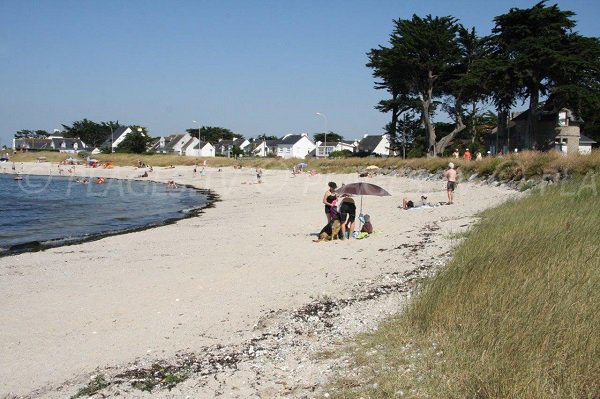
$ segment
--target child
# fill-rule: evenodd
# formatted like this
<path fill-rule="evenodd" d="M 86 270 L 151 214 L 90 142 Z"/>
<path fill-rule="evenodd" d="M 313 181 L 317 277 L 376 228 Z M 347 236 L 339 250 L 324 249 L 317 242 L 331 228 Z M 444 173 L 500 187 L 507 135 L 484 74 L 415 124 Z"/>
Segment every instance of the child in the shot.
<path fill-rule="evenodd" d="M 369 234 L 372 234 L 373 232 L 373 226 L 370 220 L 370 215 L 366 214 L 365 216 L 364 214 L 364 223 L 361 229 L 361 232 L 365 232 Z"/>

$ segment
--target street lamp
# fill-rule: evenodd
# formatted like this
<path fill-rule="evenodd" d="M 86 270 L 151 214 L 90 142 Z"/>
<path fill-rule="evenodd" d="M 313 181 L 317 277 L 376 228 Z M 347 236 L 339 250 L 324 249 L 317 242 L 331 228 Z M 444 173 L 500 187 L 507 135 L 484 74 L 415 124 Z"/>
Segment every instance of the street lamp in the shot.
<path fill-rule="evenodd" d="M 112 125 L 108 125 L 111 131 L 111 153 L 114 153 L 114 134 L 113 130 Z"/>
<path fill-rule="evenodd" d="M 200 129 L 200 124 L 195 120 L 192 121 L 192 122 L 198 125 L 198 142 L 199 140 L 198 147 L 198 158 L 199 158 L 201 149 Z M 197 164 L 199 161 L 199 159 L 198 160 L 197 158 Z"/>
<path fill-rule="evenodd" d="M 324 151 L 326 157 L 327 155 L 327 144 L 326 140 L 327 136 L 327 119 L 325 115 L 319 112 L 318 112 L 315 114 L 324 118 L 325 129 L 324 136 Z"/>

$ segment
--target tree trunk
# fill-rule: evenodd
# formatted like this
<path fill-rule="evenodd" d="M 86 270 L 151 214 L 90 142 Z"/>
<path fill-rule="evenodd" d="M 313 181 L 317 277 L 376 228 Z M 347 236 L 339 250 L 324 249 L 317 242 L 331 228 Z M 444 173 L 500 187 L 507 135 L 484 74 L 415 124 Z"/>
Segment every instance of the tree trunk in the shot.
<path fill-rule="evenodd" d="M 452 132 L 445 136 L 440 139 L 435 145 L 435 154 L 442 154 L 447 147 L 451 144 L 455 136 L 460 132 L 466 128 L 463 122 L 460 110 L 461 108 L 461 101 L 457 99 L 455 109 L 455 126 Z"/>
<path fill-rule="evenodd" d="M 427 89 L 425 93 L 420 93 L 420 97 L 422 105 L 422 121 L 427 131 L 428 137 L 428 152 L 431 156 L 436 157 L 435 145 L 436 139 L 435 126 L 431 122 L 429 109 L 430 109 L 432 99 L 433 85 L 437 78 L 430 69 L 428 73 L 428 85 Z"/>

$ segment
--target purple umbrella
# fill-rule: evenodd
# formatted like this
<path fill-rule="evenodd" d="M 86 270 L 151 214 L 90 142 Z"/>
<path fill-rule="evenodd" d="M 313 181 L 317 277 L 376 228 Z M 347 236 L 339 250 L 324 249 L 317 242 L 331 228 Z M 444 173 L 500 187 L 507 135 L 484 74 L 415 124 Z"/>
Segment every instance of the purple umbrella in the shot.
<path fill-rule="evenodd" d="M 384 189 L 379 186 L 370 183 L 362 182 L 352 183 L 344 185 L 335 191 L 340 195 L 360 195 L 361 197 L 360 213 L 362 213 L 362 195 L 383 196 L 390 196 L 391 194 Z"/>

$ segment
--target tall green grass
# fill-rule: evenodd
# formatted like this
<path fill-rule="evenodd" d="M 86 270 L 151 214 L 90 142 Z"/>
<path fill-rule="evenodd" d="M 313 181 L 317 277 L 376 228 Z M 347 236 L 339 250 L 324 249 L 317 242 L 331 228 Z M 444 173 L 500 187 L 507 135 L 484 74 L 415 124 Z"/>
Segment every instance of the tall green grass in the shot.
<path fill-rule="evenodd" d="M 432 397 L 437 398 L 600 398 L 600 210 L 600 175 L 589 175 L 582 179 L 537 191 L 527 198 L 484 212 L 482 220 L 458 247 L 451 263 L 435 277 L 425 283 L 404 314 L 384 324 L 377 333 L 360 337 L 354 348 L 354 358 L 360 370 L 359 377 L 338 380 L 335 397 L 356 398 Z"/>

